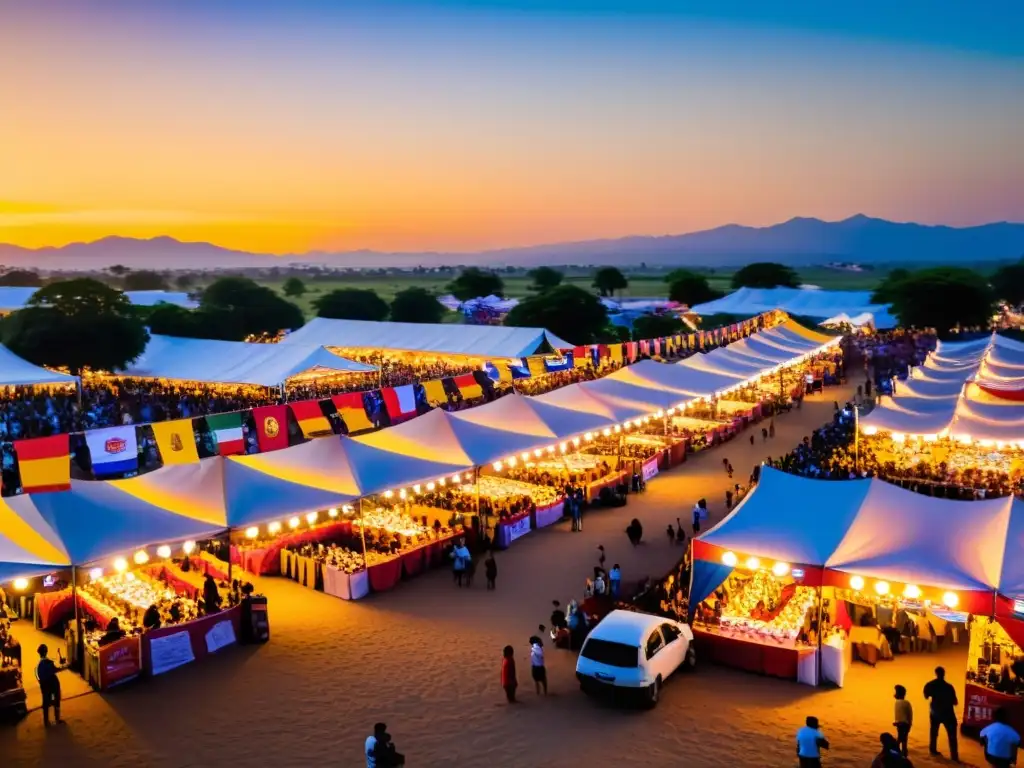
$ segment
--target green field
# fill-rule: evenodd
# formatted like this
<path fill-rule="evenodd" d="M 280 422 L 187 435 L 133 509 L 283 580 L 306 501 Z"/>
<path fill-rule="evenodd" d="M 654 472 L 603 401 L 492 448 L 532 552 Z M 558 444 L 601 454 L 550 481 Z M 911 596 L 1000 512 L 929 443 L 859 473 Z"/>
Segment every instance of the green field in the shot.
<path fill-rule="evenodd" d="M 304 279 L 307 291 L 300 299 L 291 299 L 297 302 L 309 318 L 313 316 L 312 302 L 319 296 L 339 288 L 354 287 L 374 290 L 386 301 L 390 302 L 398 291 L 413 285 L 421 286 L 439 295 L 445 294 L 452 275 L 415 275 L 408 273 L 382 274 L 368 272 L 348 274 L 342 278 L 334 277 Z M 885 275 L 885 271 L 851 272 L 821 267 L 799 270 L 801 281 L 824 289 L 845 290 L 869 290 L 874 288 Z M 668 285 L 663 281 L 668 270 L 626 271 L 630 286 L 619 295 L 623 298 L 636 297 L 667 297 Z M 522 298 L 529 295 L 530 278 L 522 271 L 512 274 L 502 274 L 507 297 Z M 712 287 L 724 291 L 729 291 L 733 270 L 717 270 L 697 269 L 707 276 Z M 568 271 L 564 282 L 591 289 L 592 273 Z M 259 282 L 280 291 L 285 279 L 260 279 Z"/>

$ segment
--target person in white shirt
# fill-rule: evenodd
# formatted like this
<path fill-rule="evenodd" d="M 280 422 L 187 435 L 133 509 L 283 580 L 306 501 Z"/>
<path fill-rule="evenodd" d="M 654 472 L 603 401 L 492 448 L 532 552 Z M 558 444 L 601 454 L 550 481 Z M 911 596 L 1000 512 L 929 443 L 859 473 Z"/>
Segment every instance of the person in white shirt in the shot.
<path fill-rule="evenodd" d="M 1009 768 L 1016 763 L 1017 752 L 1021 742 L 1021 737 L 1013 728 L 1006 723 L 1006 713 L 1004 709 L 1000 708 L 993 713 L 993 722 L 980 731 L 981 740 L 985 750 L 986 761 L 997 768 Z"/>
<path fill-rule="evenodd" d="M 535 683 L 536 693 L 540 696 L 542 689 L 545 696 L 547 695 L 547 680 L 543 645 L 541 639 L 535 635 L 530 638 L 530 652 L 531 672 L 532 678 Z"/>
<path fill-rule="evenodd" d="M 820 729 L 817 717 L 809 716 L 806 720 L 806 725 L 798 730 L 796 734 L 797 752 L 800 768 L 821 768 L 821 749 L 829 749 L 829 743 Z"/>

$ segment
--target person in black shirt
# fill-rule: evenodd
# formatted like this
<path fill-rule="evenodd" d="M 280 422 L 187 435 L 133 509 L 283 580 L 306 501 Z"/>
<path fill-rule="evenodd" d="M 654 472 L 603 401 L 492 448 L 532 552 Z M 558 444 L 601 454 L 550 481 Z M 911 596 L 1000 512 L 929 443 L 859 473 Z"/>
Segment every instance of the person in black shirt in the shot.
<path fill-rule="evenodd" d="M 109 623 L 106 632 L 98 641 L 98 645 L 102 647 L 117 641 L 125 637 L 126 635 L 125 631 L 120 628 L 118 617 L 113 617 Z"/>
<path fill-rule="evenodd" d="M 222 601 L 216 582 L 210 574 L 206 574 L 203 590 L 203 599 L 205 614 L 210 615 L 218 612 Z"/>
<path fill-rule="evenodd" d="M 958 702 L 956 692 L 952 685 L 945 680 L 945 669 L 940 666 L 935 669 L 936 678 L 925 685 L 923 693 L 925 698 L 930 700 L 930 727 L 929 748 L 930 754 L 937 755 L 937 737 L 940 726 L 945 729 L 949 743 L 951 760 L 959 762 L 958 751 L 956 709 Z"/>
<path fill-rule="evenodd" d="M 161 625 L 160 613 L 156 605 L 152 604 L 147 609 L 143 617 L 142 623 L 144 628 L 148 630 L 158 629 Z"/>
<path fill-rule="evenodd" d="M 61 691 L 58 673 L 61 668 L 48 658 L 48 647 L 44 643 L 37 648 L 40 659 L 35 672 L 39 684 L 42 697 L 42 709 L 45 726 L 50 726 L 49 709 L 53 707 L 55 718 L 54 722 L 59 723 L 63 722 L 60 716 Z"/>

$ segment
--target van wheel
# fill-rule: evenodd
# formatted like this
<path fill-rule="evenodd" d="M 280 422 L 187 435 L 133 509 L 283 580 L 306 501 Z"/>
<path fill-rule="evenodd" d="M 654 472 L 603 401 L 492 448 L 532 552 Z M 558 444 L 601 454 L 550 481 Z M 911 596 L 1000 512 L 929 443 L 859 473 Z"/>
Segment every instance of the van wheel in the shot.
<path fill-rule="evenodd" d="M 647 702 L 646 700 L 647 707 L 653 709 L 657 704 L 660 697 L 661 679 L 660 676 L 647 688 Z"/>
<path fill-rule="evenodd" d="M 683 669 L 687 671 L 693 671 L 697 665 L 697 657 L 695 648 L 692 645 L 688 648 L 685 660 L 684 659 Z"/>

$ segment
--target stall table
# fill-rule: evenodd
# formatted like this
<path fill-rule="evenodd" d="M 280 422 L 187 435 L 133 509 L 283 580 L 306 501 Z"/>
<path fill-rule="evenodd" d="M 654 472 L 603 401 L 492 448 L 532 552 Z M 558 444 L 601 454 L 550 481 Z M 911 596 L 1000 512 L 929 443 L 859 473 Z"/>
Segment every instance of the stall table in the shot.
<path fill-rule="evenodd" d="M 533 527 L 537 529 L 543 528 L 558 522 L 564 515 L 564 499 L 561 499 L 551 504 L 537 508 L 534 514 Z"/>
<path fill-rule="evenodd" d="M 965 685 L 964 706 L 961 729 L 965 733 L 976 736 L 984 728 L 992 722 L 995 710 L 1002 708 L 1007 714 L 1007 723 L 1020 733 L 1024 733 L 1024 701 L 1021 697 L 1002 693 L 990 688 L 967 681 Z"/>
<path fill-rule="evenodd" d="M 750 637 L 735 637 L 716 632 L 694 628 L 694 640 L 698 653 L 698 658 L 726 666 L 763 675 L 812 684 L 816 676 L 816 648 L 779 644 Z"/>
<path fill-rule="evenodd" d="M 530 532 L 531 528 L 531 512 L 525 511 L 514 517 L 500 520 L 495 526 L 494 546 L 500 549 L 507 549 L 514 541 Z"/>

